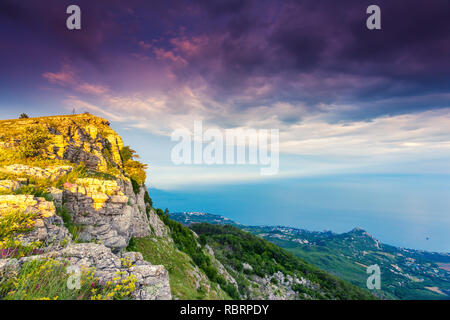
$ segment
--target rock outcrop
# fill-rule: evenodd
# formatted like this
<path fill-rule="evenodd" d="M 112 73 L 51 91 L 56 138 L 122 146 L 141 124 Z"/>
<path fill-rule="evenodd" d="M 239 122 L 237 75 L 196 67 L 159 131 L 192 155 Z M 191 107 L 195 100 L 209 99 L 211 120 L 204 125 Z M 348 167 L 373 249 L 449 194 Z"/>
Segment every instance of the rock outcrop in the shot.
<path fill-rule="evenodd" d="M 102 245 L 90 243 L 85 243 L 81 244 L 75 244 L 37 256 L 26 257 L 18 259 L 0 259 L 0 274 L 7 272 L 17 272 L 25 262 L 35 259 L 50 259 L 68 261 L 69 265 L 73 267 L 86 268 L 95 268 L 95 277 L 101 286 L 113 281 L 119 273 L 123 278 L 133 276 L 137 279 L 136 288 L 132 295 L 135 300 L 171 300 L 171 295 L 168 274 L 167 270 L 163 266 L 157 265 L 156 266 L 144 261 L 140 253 L 132 252 L 127 252 L 120 255 L 113 254 L 110 249 Z"/>
<path fill-rule="evenodd" d="M 43 243 L 43 248 L 49 250 L 54 246 L 59 247 L 63 242 L 71 243 L 71 237 L 68 231 L 64 226 L 62 218 L 57 215 L 53 202 L 47 201 L 43 198 L 30 195 L 0 195 L 0 215 L 1 215 L 8 211 L 18 211 L 31 213 L 36 215 L 35 224 L 32 230 L 21 235 L 21 241 L 26 244 L 39 241 Z"/>
<path fill-rule="evenodd" d="M 35 213 L 34 224 L 31 230 L 19 235 L 24 244 L 39 241 L 42 245 L 38 255 L 23 257 L 19 259 L 0 259 L 0 271 L 10 267 L 19 268 L 29 259 L 69 259 L 71 265 L 95 268 L 96 276 L 103 283 L 110 281 L 118 271 L 137 278 L 136 289 L 133 293 L 133 299 L 171 299 L 168 273 L 163 266 L 151 264 L 143 259 L 141 254 L 124 251 L 132 237 L 145 237 L 152 234 L 163 237 L 168 235 L 166 227 L 153 210 L 150 203 L 146 199 L 146 188 L 144 184 L 133 179 L 132 173 L 127 171 L 126 162 L 121 153 L 124 146 L 121 138 L 110 128 L 107 120 L 87 114 L 79 115 L 0 121 L 0 151 L 4 156 L 0 157 L 0 214 L 13 211 Z M 38 142 L 44 147 L 32 152 L 24 151 L 24 147 L 36 138 L 32 135 L 41 137 Z M 68 222 L 78 230 L 77 239 L 73 238 L 73 230 L 69 231 Z M 121 263 L 121 259 L 126 259 L 130 264 L 125 268 Z M 18 159 L 18 163 L 7 163 L 9 158 Z M 36 148 L 32 142 L 30 148 Z M 29 159 L 28 154 L 34 155 Z"/>
<path fill-rule="evenodd" d="M 9 148 L 17 148 L 25 139 L 27 130 L 34 127 L 45 128 L 45 132 L 51 142 L 50 144 L 46 145 L 46 156 L 52 159 L 66 160 L 72 163 L 78 164 L 83 163 L 89 168 L 101 171 L 106 171 L 108 167 L 108 163 L 118 167 L 123 166 L 120 151 L 123 147 L 123 142 L 121 138 L 115 131 L 110 128 L 107 120 L 87 114 L 81 114 L 70 116 L 58 116 L 0 121 L 0 132 L 2 133 L 0 147 Z"/>
<path fill-rule="evenodd" d="M 30 166 L 21 164 L 15 164 L 7 166 L 0 168 L 1 171 L 12 174 L 16 175 L 20 175 L 31 176 L 41 179 L 55 180 L 59 178 L 64 175 L 68 174 L 74 168 L 71 166 L 55 166 L 43 168 Z"/>
<path fill-rule="evenodd" d="M 132 237 L 144 237 L 150 235 L 150 225 L 146 213 L 143 193 L 135 194 L 130 181 L 125 179 L 111 180 L 105 180 L 90 178 L 88 179 L 77 179 L 76 184 L 68 183 L 64 184 L 63 200 L 67 209 L 71 212 L 74 222 L 82 226 L 81 240 L 86 241 L 100 241 L 106 246 L 115 249 L 120 249 L 127 246 L 128 241 Z"/>

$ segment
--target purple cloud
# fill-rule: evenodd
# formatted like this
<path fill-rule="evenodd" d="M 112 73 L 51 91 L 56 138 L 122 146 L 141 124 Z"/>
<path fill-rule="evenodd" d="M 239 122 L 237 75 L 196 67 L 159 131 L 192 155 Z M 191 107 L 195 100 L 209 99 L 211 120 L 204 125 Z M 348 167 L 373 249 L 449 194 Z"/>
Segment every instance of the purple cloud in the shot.
<path fill-rule="evenodd" d="M 311 113 L 322 112 L 321 105 L 353 105 L 352 112 L 341 111 L 329 117 L 329 121 L 367 120 L 387 114 L 401 114 L 448 107 L 448 89 L 450 85 L 450 3 L 445 0 L 437 0 L 425 3 L 419 0 L 405 1 L 376 1 L 382 10 L 382 31 L 370 31 L 365 27 L 366 9 L 373 1 L 360 0 L 338 1 L 195 1 L 188 4 L 184 1 L 85 1 L 76 1 L 82 9 L 82 30 L 76 33 L 65 28 L 65 8 L 72 2 L 51 0 L 44 4 L 33 1 L 20 1 L 4 0 L 0 5 L 0 17 L 4 26 L 0 31 L 1 40 L 0 61 L 2 90 L 16 89 L 25 85 L 37 87 L 60 84 L 67 80 L 59 70 L 68 65 L 76 70 L 77 86 L 69 87 L 77 94 L 97 95 L 112 93 L 133 95 L 146 94 L 162 95 L 187 87 L 200 97 L 206 107 L 221 104 L 233 110 L 246 110 L 263 106 L 270 107 L 280 103 L 300 105 Z M 301 115 L 291 114 L 278 117 L 287 123 L 301 121 Z M 237 120 L 227 125 L 237 125 Z"/>

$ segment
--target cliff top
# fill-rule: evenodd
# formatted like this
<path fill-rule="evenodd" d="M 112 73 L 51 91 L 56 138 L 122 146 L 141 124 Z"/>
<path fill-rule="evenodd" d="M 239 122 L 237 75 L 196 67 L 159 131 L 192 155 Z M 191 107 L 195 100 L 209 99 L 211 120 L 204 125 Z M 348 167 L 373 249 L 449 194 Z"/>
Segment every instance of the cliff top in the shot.
<path fill-rule="evenodd" d="M 55 120 L 69 119 L 74 120 L 93 120 L 99 123 L 103 123 L 104 124 L 109 125 L 109 121 L 103 118 L 97 116 L 90 113 L 84 113 L 80 114 L 60 115 L 48 116 L 36 117 L 24 118 L 8 119 L 0 120 L 0 125 L 11 122 L 20 123 L 32 123 L 37 121 L 39 122 L 43 122 Z"/>
<path fill-rule="evenodd" d="M 145 182 L 145 172 L 146 166 L 135 160 L 136 156 L 135 151 L 124 145 L 121 137 L 111 128 L 108 120 L 88 113 L 72 115 L 66 115 L 0 120 L 0 166 L 20 163 L 41 166 L 43 163 L 46 167 L 52 162 L 60 164 L 83 164 L 89 169 L 107 173 L 117 177 L 125 174 L 141 185 Z"/>

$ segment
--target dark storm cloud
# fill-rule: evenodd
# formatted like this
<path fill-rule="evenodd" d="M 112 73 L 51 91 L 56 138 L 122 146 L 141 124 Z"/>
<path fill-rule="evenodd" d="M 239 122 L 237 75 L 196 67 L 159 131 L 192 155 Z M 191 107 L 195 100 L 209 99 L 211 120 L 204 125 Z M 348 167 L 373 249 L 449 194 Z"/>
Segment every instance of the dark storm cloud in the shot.
<path fill-rule="evenodd" d="M 226 34 L 218 51 L 225 66 L 210 78 L 211 83 L 219 82 L 217 88 L 224 95 L 247 87 L 253 76 L 265 76 L 268 83 L 273 83 L 278 76 L 282 76 L 284 81 L 276 83 L 273 92 L 277 93 L 276 99 L 284 99 L 288 101 L 306 101 L 311 104 L 324 103 L 348 103 L 369 105 L 371 101 L 384 100 L 394 97 L 405 97 L 449 92 L 450 78 L 450 2 L 442 0 L 428 2 L 418 1 L 377 1 L 382 10 L 382 31 L 370 31 L 365 26 L 367 16 L 364 11 L 374 1 L 312 1 L 274 2 L 264 3 L 264 10 L 255 2 L 253 9 L 246 9 L 245 14 L 233 17 L 229 22 L 230 27 L 239 23 L 241 32 L 228 32 L 226 26 L 217 32 Z M 409 99 L 408 106 L 398 102 L 391 104 L 387 101 L 383 108 L 367 108 L 367 117 L 388 112 L 395 114 L 418 109 L 448 106 L 448 101 L 431 101 L 428 105 L 422 101 L 416 104 Z M 364 119 L 366 111 L 362 110 L 354 115 Z M 255 43 L 252 38 L 260 39 Z M 259 10 L 265 14 L 258 15 Z"/>
<path fill-rule="evenodd" d="M 325 0 L 281 1 L 137 1 L 48 1 L 44 2 L 3 0 L 0 6 L 0 16 L 2 23 L 0 48 L 7 47 L 11 50 L 0 52 L 2 68 L 11 73 L 16 71 L 13 62 L 33 59 L 46 66 L 55 63 L 54 72 L 65 61 L 84 61 L 103 71 L 114 71 L 116 66 L 111 63 L 116 56 L 136 53 L 139 42 L 148 52 L 139 52 L 142 57 L 168 64 L 176 78 L 173 85 L 189 84 L 191 87 L 198 83 L 206 84 L 205 92 L 217 103 L 226 103 L 237 110 L 279 102 L 302 103 L 313 111 L 320 104 L 348 104 L 360 106 L 357 112 L 340 114 L 344 119 L 368 119 L 385 114 L 396 114 L 433 108 L 448 107 L 447 95 L 450 85 L 450 2 L 446 0 L 421 1 L 351 0 L 343 1 Z M 83 29 L 79 32 L 71 32 L 65 29 L 65 8 L 70 4 L 78 4 L 82 7 Z M 367 6 L 378 3 L 382 10 L 382 30 L 370 31 L 365 27 Z M 296 116 L 289 116 L 283 121 L 290 123 L 295 121 Z M 411 98 L 428 95 L 433 98 Z"/>

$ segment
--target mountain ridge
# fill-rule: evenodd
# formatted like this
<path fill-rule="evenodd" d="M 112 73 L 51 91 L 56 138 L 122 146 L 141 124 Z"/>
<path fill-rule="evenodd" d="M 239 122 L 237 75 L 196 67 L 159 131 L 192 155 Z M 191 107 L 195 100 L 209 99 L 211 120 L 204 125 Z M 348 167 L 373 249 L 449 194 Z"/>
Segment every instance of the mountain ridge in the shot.
<path fill-rule="evenodd" d="M 386 280 L 382 296 L 389 298 L 430 299 L 447 299 L 450 295 L 450 272 L 446 271 L 450 260 L 450 254 L 433 252 L 397 247 L 382 243 L 372 235 L 363 229 L 356 227 L 349 231 L 339 234 L 329 231 L 313 231 L 283 226 L 253 226 L 241 225 L 235 221 L 223 219 L 224 217 L 211 214 L 202 215 L 203 219 L 195 221 L 196 215 L 187 215 L 183 213 L 172 213 L 172 218 L 186 224 L 205 223 L 203 222 L 235 225 L 244 230 L 268 240 L 319 267 L 359 286 L 365 288 L 367 276 L 364 268 L 373 264 L 380 264 Z M 403 287 L 398 288 L 394 283 L 401 283 Z"/>

